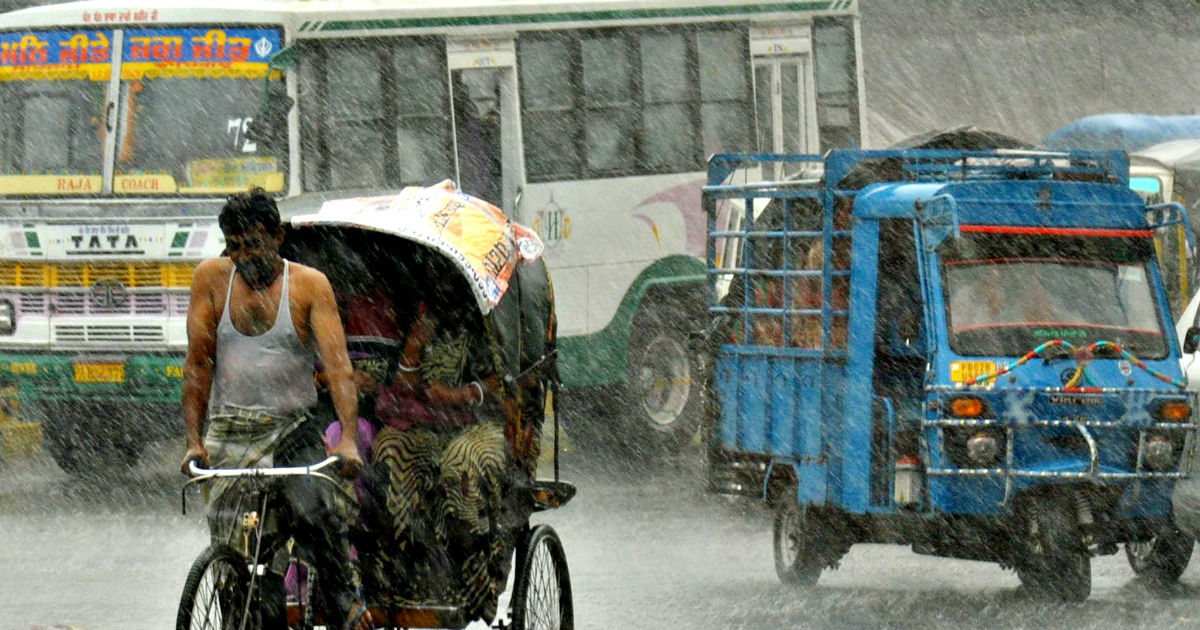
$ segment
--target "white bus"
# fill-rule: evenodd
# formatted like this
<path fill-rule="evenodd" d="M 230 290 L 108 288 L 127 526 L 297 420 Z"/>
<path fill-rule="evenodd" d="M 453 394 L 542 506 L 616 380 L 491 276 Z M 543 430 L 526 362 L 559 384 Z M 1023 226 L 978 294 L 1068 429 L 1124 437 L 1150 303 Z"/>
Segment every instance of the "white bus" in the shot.
<path fill-rule="evenodd" d="M 82 2 L 25 9 L 0 16 L 0 210 L 9 238 L 0 237 L 0 372 L 20 387 L 22 402 L 45 406 L 48 447 L 66 469 L 84 465 L 70 455 L 83 439 L 110 459 L 131 458 L 154 426 L 169 435 L 176 430 L 188 281 L 194 263 L 223 249 L 213 218 L 227 194 L 258 185 L 279 196 L 286 215 L 311 211 L 324 200 L 452 179 L 468 192 L 493 201 L 544 237 L 557 295 L 562 376 L 567 387 L 605 386 L 628 393 L 620 430 L 638 437 L 684 438 L 696 426 L 700 385 L 685 333 L 703 315 L 705 224 L 699 194 L 707 155 L 730 151 L 815 152 L 865 144 L 857 0 L 639 0 L 560 2 L 538 0 L 186 2 Z M 245 132 L 265 102 L 282 114 L 269 143 Z M 132 403 L 140 404 L 144 418 L 122 423 Z"/>

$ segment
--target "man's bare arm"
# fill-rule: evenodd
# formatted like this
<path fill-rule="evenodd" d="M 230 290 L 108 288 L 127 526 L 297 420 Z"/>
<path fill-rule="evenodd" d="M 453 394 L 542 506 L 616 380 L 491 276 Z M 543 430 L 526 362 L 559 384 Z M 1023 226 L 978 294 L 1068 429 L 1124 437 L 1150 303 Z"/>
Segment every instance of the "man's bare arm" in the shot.
<path fill-rule="evenodd" d="M 337 417 L 342 429 L 340 444 L 333 445 L 333 452 L 346 458 L 349 466 L 361 466 L 362 461 L 357 449 L 358 424 L 357 419 L 357 391 L 352 378 L 353 370 L 347 352 L 345 336 L 332 288 L 327 278 L 320 271 L 312 270 L 305 278 L 305 283 L 312 300 L 309 321 L 312 334 L 321 358 Z"/>
<path fill-rule="evenodd" d="M 187 320 L 188 351 L 183 366 L 182 404 L 186 426 L 187 454 L 181 466 L 186 467 L 189 460 L 199 459 L 202 465 L 207 466 L 207 454 L 203 448 L 202 434 L 211 390 L 216 348 L 217 308 L 213 298 L 216 279 L 221 277 L 218 260 L 210 260 L 199 264 L 193 277 Z"/>

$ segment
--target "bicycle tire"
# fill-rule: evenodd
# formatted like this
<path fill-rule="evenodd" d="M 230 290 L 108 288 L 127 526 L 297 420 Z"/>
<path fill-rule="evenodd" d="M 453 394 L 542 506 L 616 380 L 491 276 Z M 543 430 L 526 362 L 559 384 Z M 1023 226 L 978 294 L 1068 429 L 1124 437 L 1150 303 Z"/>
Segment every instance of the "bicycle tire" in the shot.
<path fill-rule="evenodd" d="M 518 567 L 511 605 L 513 630 L 573 630 L 573 601 L 569 573 L 561 542 L 553 528 L 547 525 L 539 525 L 526 532 L 525 539 L 518 547 L 522 555 Z"/>
<path fill-rule="evenodd" d="M 249 573 L 245 558 L 226 544 L 213 544 L 204 550 L 194 562 L 186 577 L 177 615 L 176 630 L 237 630 L 242 627 L 238 619 L 245 610 L 249 585 Z"/>

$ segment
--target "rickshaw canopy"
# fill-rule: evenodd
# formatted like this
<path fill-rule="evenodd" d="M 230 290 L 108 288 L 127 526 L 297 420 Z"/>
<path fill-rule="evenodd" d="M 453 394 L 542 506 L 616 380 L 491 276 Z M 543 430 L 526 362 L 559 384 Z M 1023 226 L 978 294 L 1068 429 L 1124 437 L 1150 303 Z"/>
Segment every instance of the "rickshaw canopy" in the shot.
<path fill-rule="evenodd" d="M 481 314 L 488 315 L 504 296 L 518 264 L 534 262 L 542 256 L 544 245 L 535 232 L 510 220 L 499 208 L 484 200 L 456 190 L 453 182 L 447 180 L 430 187 L 408 187 L 394 195 L 340 199 L 325 202 L 316 213 L 296 216 L 290 221 L 293 227 L 355 228 L 393 236 L 426 246 L 444 255 L 467 280 Z"/>

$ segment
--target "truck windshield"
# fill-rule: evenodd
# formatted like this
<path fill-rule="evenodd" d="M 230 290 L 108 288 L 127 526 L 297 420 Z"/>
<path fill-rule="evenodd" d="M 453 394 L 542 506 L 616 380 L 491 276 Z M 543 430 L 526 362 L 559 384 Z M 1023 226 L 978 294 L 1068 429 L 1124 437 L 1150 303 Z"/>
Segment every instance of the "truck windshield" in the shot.
<path fill-rule="evenodd" d="M 1166 346 L 1147 265 L 1141 262 L 1120 263 L 1115 261 L 1023 257 L 1017 258 L 963 259 L 947 261 L 944 268 L 951 346 L 955 352 L 965 355 L 1018 356 L 1051 339 L 1064 339 L 1079 348 L 1103 339 L 1117 344 L 1140 358 L 1161 358 L 1166 356 Z"/>

